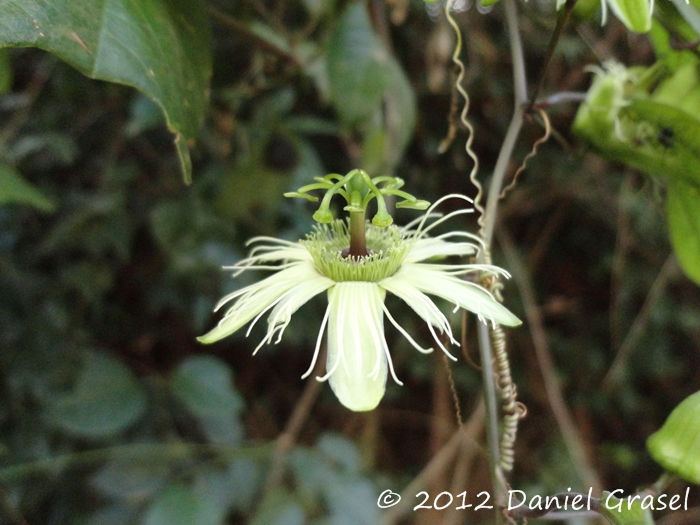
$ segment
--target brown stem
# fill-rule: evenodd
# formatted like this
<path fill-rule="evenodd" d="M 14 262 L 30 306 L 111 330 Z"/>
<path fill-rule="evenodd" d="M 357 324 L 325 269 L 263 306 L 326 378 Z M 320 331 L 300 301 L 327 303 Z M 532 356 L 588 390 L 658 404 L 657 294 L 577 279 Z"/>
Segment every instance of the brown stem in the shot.
<path fill-rule="evenodd" d="M 525 112 L 528 113 L 532 112 L 537 98 L 543 87 L 548 69 L 556 47 L 560 39 L 567 22 L 576 4 L 577 0 L 567 0 L 563 10 L 559 17 L 544 57 L 544 64 L 540 78 L 538 83 L 534 89 L 529 103 Z"/>

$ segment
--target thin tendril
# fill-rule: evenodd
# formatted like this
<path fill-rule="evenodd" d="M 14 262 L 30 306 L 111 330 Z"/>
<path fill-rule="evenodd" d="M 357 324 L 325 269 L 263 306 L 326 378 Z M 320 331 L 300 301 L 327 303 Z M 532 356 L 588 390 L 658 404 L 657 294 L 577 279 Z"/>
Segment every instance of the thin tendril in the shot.
<path fill-rule="evenodd" d="M 476 177 L 478 171 L 479 165 L 478 157 L 472 149 L 472 144 L 474 136 L 474 130 L 471 124 L 467 119 L 467 115 L 470 105 L 470 99 L 462 84 L 465 74 L 465 65 L 459 57 L 461 52 L 462 44 L 462 38 L 460 29 L 450 13 L 453 0 L 448 0 L 445 5 L 445 14 L 448 21 L 454 30 L 456 35 L 456 45 L 452 57 L 452 61 L 459 67 L 459 73 L 456 81 L 455 86 L 460 95 L 464 98 L 465 103 L 459 118 L 468 131 L 468 136 L 465 146 L 465 151 L 472 160 L 474 164 L 469 176 L 470 180 L 477 190 L 476 196 L 474 199 L 474 206 L 479 213 L 478 224 L 483 229 L 484 208 L 481 204 L 481 198 L 483 194 L 483 189 L 480 183 Z"/>
<path fill-rule="evenodd" d="M 526 168 L 528 161 L 536 155 L 538 147 L 549 139 L 551 132 L 551 125 L 546 113 L 541 109 L 537 109 L 544 122 L 545 128 L 545 134 L 534 143 L 532 149 L 524 159 L 521 165 L 515 173 L 512 180 L 509 185 L 504 188 L 499 196 L 499 199 L 503 199 L 508 192 L 516 185 L 519 176 Z"/>

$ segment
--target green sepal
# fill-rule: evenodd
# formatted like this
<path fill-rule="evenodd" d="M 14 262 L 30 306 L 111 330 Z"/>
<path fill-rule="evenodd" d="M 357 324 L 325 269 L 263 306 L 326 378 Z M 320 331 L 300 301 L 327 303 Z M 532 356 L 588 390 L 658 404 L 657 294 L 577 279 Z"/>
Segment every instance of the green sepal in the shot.
<path fill-rule="evenodd" d="M 14 203 L 32 206 L 43 212 L 53 212 L 55 208 L 54 203 L 46 197 L 33 185 L 27 181 L 11 166 L 0 163 L 0 206 L 9 203 Z"/>

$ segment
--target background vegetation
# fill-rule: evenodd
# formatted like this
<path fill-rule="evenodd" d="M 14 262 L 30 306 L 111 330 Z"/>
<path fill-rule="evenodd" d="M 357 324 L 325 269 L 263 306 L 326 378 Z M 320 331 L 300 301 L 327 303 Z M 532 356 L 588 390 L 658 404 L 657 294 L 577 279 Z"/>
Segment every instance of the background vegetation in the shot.
<path fill-rule="evenodd" d="M 463 128 L 442 155 L 437 150 L 461 109 L 451 57 L 456 40 L 439 4 L 413 0 L 260 0 L 65 2 L 0 0 L 0 59 L 0 524 L 250 524 L 493 523 L 493 511 L 414 510 L 418 491 L 467 493 L 467 502 L 492 489 L 484 447 L 484 428 L 474 319 L 468 322 L 464 359 L 449 367 L 440 356 L 420 356 L 391 328 L 386 333 L 403 387 L 391 384 L 379 409 L 362 415 L 342 408 L 325 384 L 299 380 L 309 363 L 323 312 L 323 301 L 305 306 L 282 340 L 250 356 L 263 332 L 240 333 L 209 348 L 195 342 L 218 318 L 210 311 L 223 294 L 250 281 L 248 274 L 234 280 L 220 268 L 243 258 L 251 235 L 301 238 L 313 223 L 307 203 L 281 197 L 316 176 L 358 168 L 403 177 L 411 194 L 431 201 L 451 191 L 474 196 Z M 664 205 L 668 180 L 599 156 L 570 131 L 580 100 L 549 105 L 552 134 L 499 207 L 494 260 L 515 275 L 505 288 L 506 305 L 528 322 L 507 334 L 514 378 L 529 413 L 520 425 L 511 485 L 532 495 L 619 488 L 631 493 L 654 482 L 663 471 L 648 455 L 644 444 L 677 404 L 700 386 L 700 290 L 681 270 L 670 244 Z M 543 62 L 559 14 L 550 1 L 517 4 L 529 87 L 542 83 L 541 98 L 564 92 L 586 92 L 593 77 L 585 68 L 612 58 L 627 65 L 649 66 L 679 46 L 695 50 L 697 34 L 672 4 L 658 5 L 652 37 L 633 33 L 614 17 L 601 27 L 599 3 L 581 0 L 559 39 L 546 73 Z M 502 2 L 487 10 L 458 0 L 452 12 L 463 32 L 470 119 L 483 180 L 492 171 L 513 111 L 512 61 Z M 507 171 L 512 174 L 544 131 L 539 119 L 528 116 Z M 696 523 L 700 492 L 692 485 L 689 512 L 654 516 L 663 524 Z M 430 338 L 421 322 L 397 301 L 397 317 L 417 338 Z M 403 505 L 381 512 L 376 499 L 385 488 L 404 493 Z M 690 244 L 687 267 L 700 226 L 683 237 Z M 698 164 L 686 164 L 690 177 L 698 178 Z M 475 215 L 463 227 L 476 232 Z M 683 493 L 680 480 L 668 490 Z"/>

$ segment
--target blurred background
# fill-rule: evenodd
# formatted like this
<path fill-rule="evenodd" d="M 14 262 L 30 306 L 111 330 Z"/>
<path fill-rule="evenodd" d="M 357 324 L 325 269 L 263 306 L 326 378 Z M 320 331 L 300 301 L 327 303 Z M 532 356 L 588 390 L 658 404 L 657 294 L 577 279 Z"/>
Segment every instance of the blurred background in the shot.
<path fill-rule="evenodd" d="M 313 204 L 281 196 L 320 176 L 357 169 L 402 177 L 410 194 L 432 201 L 452 191 L 474 196 L 463 128 L 443 155 L 437 149 L 462 107 L 454 91 L 453 34 L 440 4 L 413 0 L 212 0 L 208 3 L 214 60 L 209 110 L 193 151 L 193 184 L 184 185 L 173 141 L 157 104 L 131 88 L 89 79 L 53 55 L 34 49 L 0 49 L 0 157 L 31 186 L 19 201 L 0 204 L 0 524 L 251 524 L 492 523 L 492 512 L 411 510 L 421 501 L 410 494 L 404 514 L 381 515 L 376 499 L 385 488 L 400 492 L 418 478 L 431 494 L 467 491 L 467 502 L 491 488 L 478 403 L 481 383 L 473 317 L 466 323 L 467 348 L 457 364 L 417 353 L 391 325 L 386 335 L 403 388 L 389 382 L 386 398 L 372 413 L 352 413 L 339 404 L 327 385 L 299 379 L 310 363 L 325 305 L 322 296 L 299 310 L 281 342 L 251 354 L 265 332 L 260 326 L 205 348 L 194 340 L 220 319 L 212 310 L 221 296 L 260 277 L 248 272 L 235 279 L 220 268 L 246 257 L 246 239 L 259 234 L 298 240 L 312 227 Z M 564 102 L 548 109 L 554 132 L 500 206 L 493 261 L 515 274 L 504 290 L 506 305 L 528 323 L 506 332 L 514 378 L 529 414 L 521 423 L 511 486 L 532 495 L 590 488 L 632 491 L 654 482 L 662 470 L 648 456 L 644 443 L 676 405 L 700 385 L 700 290 L 682 274 L 671 252 L 663 209 L 663 185 L 590 153 L 569 131 L 578 104 Z M 480 179 L 488 180 L 513 111 L 512 69 L 502 4 L 486 10 L 458 0 L 453 15 L 462 28 L 474 147 L 481 161 Z M 655 55 L 646 37 L 631 33 L 613 17 L 601 28 L 599 3 L 581 0 L 557 46 L 541 95 L 588 89 L 591 77 L 583 68 L 613 57 L 631 66 L 652 64 Z M 518 4 L 530 89 L 540 80 L 543 57 L 557 18 L 551 1 Z M 431 341 L 425 325 L 403 303 L 388 299 L 393 315 L 420 343 Z M 544 130 L 535 120 L 527 122 L 508 170 L 512 175 Z M 453 459 L 427 477 L 422 471 L 448 445 Z M 471 425 L 469 440 L 449 446 L 460 418 Z M 476 214 L 459 226 L 476 233 Z M 409 210 L 396 215 L 400 224 L 418 216 Z M 700 505 L 700 493 L 693 487 L 690 504 Z M 458 332 L 461 314 L 451 315 Z"/>

